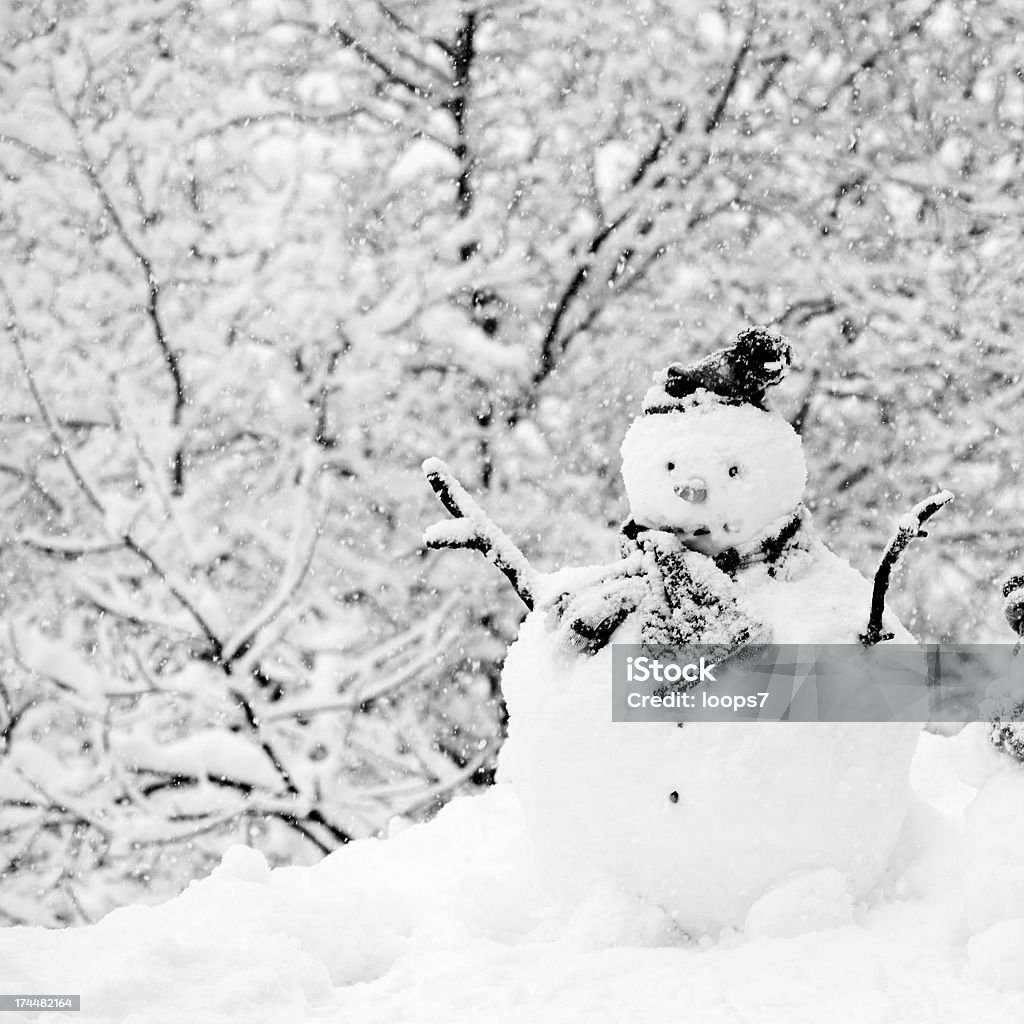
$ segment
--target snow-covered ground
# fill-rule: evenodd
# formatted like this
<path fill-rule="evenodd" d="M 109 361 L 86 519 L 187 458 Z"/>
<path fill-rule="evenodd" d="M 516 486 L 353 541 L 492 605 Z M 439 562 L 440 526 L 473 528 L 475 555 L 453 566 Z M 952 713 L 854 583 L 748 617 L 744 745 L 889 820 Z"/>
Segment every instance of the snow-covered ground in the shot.
<path fill-rule="evenodd" d="M 1024 1020 L 1024 919 L 1003 920 L 973 936 L 964 883 L 964 846 L 972 850 L 969 877 L 982 882 L 1007 870 L 1002 852 L 964 826 L 964 812 L 977 792 L 960 780 L 965 742 L 925 734 L 913 769 L 917 801 L 886 882 L 841 925 L 780 937 L 801 927 L 802 903 L 782 897 L 764 909 L 759 937 L 733 932 L 692 944 L 676 933 L 660 913 L 614 891 L 594 892 L 582 906 L 564 907 L 537 891 L 528 844 L 515 796 L 506 785 L 450 804 L 430 823 L 398 830 L 387 840 L 361 840 L 312 867 L 269 870 L 258 852 L 235 846 L 213 874 L 162 906 L 122 908 L 92 927 L 62 931 L 13 927 L 0 932 L 0 993 L 81 993 L 83 1012 L 66 1015 L 73 1021 L 176 1022 L 417 1022 L 667 1022 L 764 1022 L 830 1024 L 1005 1022 Z"/>

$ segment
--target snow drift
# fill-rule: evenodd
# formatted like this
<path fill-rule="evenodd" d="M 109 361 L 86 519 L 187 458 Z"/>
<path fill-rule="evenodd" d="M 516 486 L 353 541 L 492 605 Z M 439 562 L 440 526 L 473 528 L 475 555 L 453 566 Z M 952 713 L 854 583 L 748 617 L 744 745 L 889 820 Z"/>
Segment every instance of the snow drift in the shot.
<path fill-rule="evenodd" d="M 837 905 L 820 877 L 817 892 L 777 890 L 748 928 L 692 943 L 660 911 L 610 889 L 596 889 L 573 910 L 542 893 L 535 883 L 526 832 L 515 798 L 507 786 L 451 803 L 430 823 L 407 828 L 385 840 L 360 840 L 312 867 L 269 870 L 258 852 L 235 846 L 215 872 L 163 906 L 118 909 L 94 926 L 65 931 L 13 927 L 0 933 L 0 990 L 82 994 L 82 1011 L 66 1018 L 80 1024 L 118 1021 L 142 1024 L 229 1022 L 495 1022 L 711 1022 L 841 1024 L 1002 1022 L 1024 1018 L 1024 921 L 1007 919 L 972 937 L 962 881 L 965 838 L 977 859 L 989 848 L 963 824 L 963 811 L 977 791 L 959 781 L 953 762 L 961 741 L 924 735 L 913 769 L 917 800 L 888 875 L 867 900 L 847 907 L 845 917 L 816 919 L 819 907 Z M 969 864 L 969 876 L 985 878 L 989 866 L 980 859 Z M 1001 778 L 1020 778 L 1019 770 L 1003 765 Z"/>

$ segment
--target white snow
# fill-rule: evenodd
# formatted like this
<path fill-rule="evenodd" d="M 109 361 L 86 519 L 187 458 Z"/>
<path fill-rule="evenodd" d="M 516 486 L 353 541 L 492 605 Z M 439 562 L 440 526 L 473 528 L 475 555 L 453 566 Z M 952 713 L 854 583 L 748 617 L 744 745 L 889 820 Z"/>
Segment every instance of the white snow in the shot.
<path fill-rule="evenodd" d="M 722 47 L 730 40 L 729 26 L 717 11 L 706 9 L 699 13 L 696 24 L 698 36 L 704 44 L 712 48 Z"/>
<path fill-rule="evenodd" d="M 981 931 L 1005 920 L 1024 919 L 1024 766 L 1014 764 L 1009 757 L 1003 757 L 1013 770 L 989 778 L 967 810 L 965 818 L 968 826 L 965 854 L 964 888 L 968 920 L 975 931 Z M 1021 979 L 1024 984 L 1024 961 L 1020 961 Z"/>
<path fill-rule="evenodd" d="M 980 789 L 992 776 L 1005 773 L 1011 769 L 1012 763 L 1009 759 L 999 753 L 988 738 L 988 728 L 986 724 L 979 722 L 966 725 L 954 739 L 957 774 L 969 786 Z"/>
<path fill-rule="evenodd" d="M 452 305 L 438 305 L 424 311 L 419 316 L 419 325 L 425 340 L 430 343 L 437 357 L 447 364 L 465 367 L 477 373 L 499 373 L 503 371 L 522 371 L 527 363 L 526 355 L 521 349 L 494 341 L 479 327 L 470 322 L 465 311 Z"/>
<path fill-rule="evenodd" d="M 594 153 L 594 185 L 600 200 L 606 204 L 610 203 L 626 189 L 638 165 L 640 156 L 635 145 L 623 140 L 609 140 L 596 149 Z"/>
<path fill-rule="evenodd" d="M 454 176 L 459 170 L 459 161 L 450 148 L 437 141 L 427 138 L 421 138 L 411 142 L 388 171 L 388 183 L 391 188 L 398 189 L 420 182 L 425 178 Z"/>
<path fill-rule="evenodd" d="M 478 524 L 474 519 L 465 518 L 449 520 L 432 524 L 423 531 L 424 542 L 431 546 L 468 546 L 475 540 L 478 534 Z"/>
<path fill-rule="evenodd" d="M 529 842 L 514 793 L 500 785 L 481 796 L 456 800 L 429 823 L 408 828 L 388 840 L 362 840 L 310 867 L 268 870 L 258 852 L 235 847 L 214 874 L 162 906 L 119 909 L 94 926 L 63 931 L 19 927 L 0 930 L 0 978 L 4 992 L 80 992 L 83 1012 L 45 1018 L 87 1024 L 116 1021 L 147 1024 L 416 1022 L 599 1024 L 603 1022 L 733 1024 L 955 1024 L 1024 1019 L 1024 919 L 1008 920 L 972 937 L 965 918 L 959 877 L 965 826 L 941 804 L 917 804 L 900 840 L 895 866 L 881 886 L 847 912 L 837 883 L 826 874 L 761 908 L 749 923 L 755 935 L 729 930 L 716 939 L 690 943 L 650 907 L 613 890 L 595 888 L 572 910 L 541 894 L 532 874 Z M 953 777 L 954 741 L 925 733 L 921 739 L 914 778 Z M 780 937 L 789 919 L 812 916 L 820 926 L 792 937 Z"/>
<path fill-rule="evenodd" d="M 754 903 L 775 885 L 797 873 L 831 868 L 843 875 L 854 897 L 862 898 L 881 877 L 897 840 L 906 810 L 909 766 L 920 727 L 912 723 L 712 723 L 688 724 L 611 722 L 612 647 L 607 646 L 590 657 L 564 655 L 552 641 L 539 611 L 528 617 L 506 660 L 503 689 L 510 711 L 509 737 L 502 751 L 502 768 L 520 798 L 533 841 L 539 871 L 547 887 L 579 901 L 595 883 L 608 883 L 670 909 L 680 927 L 694 933 L 716 933 L 724 926 L 740 926 Z M 634 616 L 614 636 L 617 643 L 640 642 Z"/>
<path fill-rule="evenodd" d="M 743 930 L 750 937 L 792 937 L 807 932 L 851 925 L 854 919 L 854 906 L 845 875 L 834 868 L 825 868 L 814 871 L 799 871 L 789 878 L 781 880 L 754 903 L 747 915 Z"/>
<path fill-rule="evenodd" d="M 1024 972 L 1024 917 L 1001 922 L 971 938 L 968 944 L 968 973 L 972 980 L 991 987 L 1011 991 L 1021 991 L 1024 986 L 1022 979 Z"/>
<path fill-rule="evenodd" d="M 866 626 L 871 602 L 872 584 L 846 561 L 827 549 L 820 541 L 815 541 L 810 551 L 796 553 L 775 577 L 770 576 L 764 566 L 756 564 L 738 573 L 737 580 L 743 592 L 745 606 L 772 626 L 772 642 L 778 644 L 855 644 Z M 884 630 L 894 633 L 896 643 L 915 643 L 914 638 L 888 611 L 883 618 Z"/>
<path fill-rule="evenodd" d="M 897 523 L 899 530 L 916 534 L 922 522 L 921 516 L 929 506 L 938 505 L 943 505 L 953 500 L 954 496 L 949 490 L 941 490 L 920 501 L 908 512 L 900 516 Z"/>
<path fill-rule="evenodd" d="M 259 747 L 236 733 L 211 728 L 197 730 L 183 738 L 157 743 L 143 730 L 124 731 L 113 736 L 112 745 L 119 761 L 138 769 L 182 775 L 215 778 L 224 777 L 273 790 L 280 783 L 280 778 Z"/>
<path fill-rule="evenodd" d="M 727 406 L 706 402 L 679 412 L 644 415 L 632 423 L 622 444 L 622 472 L 632 516 L 640 525 L 691 532 L 704 528 L 711 532 L 688 541 L 693 548 L 710 554 L 750 541 L 766 524 L 795 508 L 806 484 L 806 467 L 799 437 L 782 417 L 750 406 Z M 686 501 L 677 491 L 695 480 L 703 483 L 707 497 L 701 502 Z"/>

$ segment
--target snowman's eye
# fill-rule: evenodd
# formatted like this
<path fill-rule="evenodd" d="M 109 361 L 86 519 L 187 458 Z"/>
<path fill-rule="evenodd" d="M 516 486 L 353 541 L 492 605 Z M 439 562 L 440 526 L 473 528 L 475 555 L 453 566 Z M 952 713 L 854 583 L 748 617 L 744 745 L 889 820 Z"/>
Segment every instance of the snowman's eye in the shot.
<path fill-rule="evenodd" d="M 670 460 L 667 464 L 667 470 L 670 471 L 674 470 L 675 466 L 675 463 L 671 461 Z"/>
<path fill-rule="evenodd" d="M 739 475 L 741 471 L 739 465 L 734 465 L 728 468 L 728 475 L 731 477 L 735 477 Z"/>

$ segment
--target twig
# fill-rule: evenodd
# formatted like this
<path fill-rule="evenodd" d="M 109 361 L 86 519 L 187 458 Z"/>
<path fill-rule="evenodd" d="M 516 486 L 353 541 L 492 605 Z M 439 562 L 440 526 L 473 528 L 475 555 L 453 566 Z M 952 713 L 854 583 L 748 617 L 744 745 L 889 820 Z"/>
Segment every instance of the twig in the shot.
<path fill-rule="evenodd" d="M 30 531 L 25 531 L 14 536 L 14 543 L 24 546 L 41 553 L 69 560 L 75 560 L 89 556 L 109 554 L 122 551 L 124 547 L 122 540 L 110 541 L 102 539 L 88 539 L 81 541 L 74 541 L 61 537 L 49 537 L 36 534 Z"/>
<path fill-rule="evenodd" d="M 17 325 L 8 301 L 9 319 L 7 325 L 8 336 L 14 348 L 28 387 L 37 406 L 60 458 L 64 462 L 76 483 L 92 507 L 105 518 L 106 510 L 104 503 L 80 469 L 67 441 L 38 386 L 20 339 L 20 329 Z"/>
<path fill-rule="evenodd" d="M 190 141 L 219 136 L 235 129 L 246 129 L 282 121 L 287 124 L 318 126 L 326 127 L 353 120 L 359 116 L 368 113 L 367 108 L 354 106 L 345 110 L 317 113 L 288 110 L 270 110 L 236 115 L 222 122 L 195 129 Z"/>
<path fill-rule="evenodd" d="M 752 6 L 750 25 L 730 66 L 729 74 L 713 111 L 705 123 L 705 134 L 711 135 L 721 124 L 730 100 L 738 84 L 744 63 L 750 51 L 752 45 L 754 32 L 758 17 L 756 4 Z"/>
<path fill-rule="evenodd" d="M 332 38 L 355 53 L 361 61 L 379 71 L 387 82 L 406 90 L 413 96 L 422 99 L 430 99 L 433 91 L 429 85 L 420 84 L 405 76 L 335 20 L 324 27 L 312 21 L 291 18 L 282 20 L 278 23 L 304 29 L 322 37 Z M 395 55 L 412 57 L 402 51 L 395 48 Z M 422 62 L 412 58 L 414 62 L 422 65 Z"/>
<path fill-rule="evenodd" d="M 424 538 L 428 549 L 465 548 L 480 551 L 504 574 L 528 609 L 534 609 L 538 592 L 538 575 L 524 555 L 505 533 L 495 524 L 468 494 L 442 460 L 430 457 L 423 464 L 423 470 L 437 497 L 455 520 L 460 521 L 458 525 L 446 522 L 435 524 L 425 532 Z"/>
<path fill-rule="evenodd" d="M 563 358 L 571 342 L 588 328 L 607 306 L 610 291 L 595 300 L 588 313 L 579 315 L 575 324 L 566 325 L 590 283 L 600 277 L 603 284 L 616 286 L 620 266 L 628 263 L 635 252 L 638 238 L 645 236 L 653 229 L 656 217 L 664 214 L 674 203 L 664 199 L 651 211 L 644 209 L 646 190 L 659 191 L 668 181 L 664 174 L 648 182 L 653 172 L 672 156 L 673 147 L 685 138 L 689 120 L 685 112 L 670 128 L 660 126 L 655 140 L 639 161 L 629 182 L 630 205 L 595 231 L 582 258 L 577 264 L 558 297 L 551 305 L 553 311 L 542 339 L 536 367 L 525 391 L 520 394 L 505 419 L 509 426 L 514 426 L 526 411 L 534 407 L 539 391 Z M 729 104 L 739 83 L 746 60 L 751 51 L 757 18 L 755 4 L 748 29 L 734 56 L 725 82 L 702 128 L 706 136 L 712 137 L 722 124 Z M 695 161 L 690 173 L 675 186 L 681 196 L 699 176 L 710 161 L 712 150 L 707 144 Z M 598 257 L 610 250 L 614 249 L 610 275 L 599 274 Z M 645 271 L 668 250 L 656 247 Z M 632 240 L 617 241 L 633 225 Z M 691 230 L 699 219 L 688 224 Z"/>
<path fill-rule="evenodd" d="M 0 474 L 6 473 L 13 477 L 26 483 L 31 490 L 39 496 L 56 517 L 62 516 L 64 506 L 48 491 L 34 474 L 15 465 L 0 462 Z"/>
<path fill-rule="evenodd" d="M 899 44 L 912 35 L 921 35 L 925 21 L 929 19 L 938 7 L 941 0 L 932 0 L 925 9 L 896 31 L 887 36 L 882 45 L 872 50 L 857 62 L 830 90 L 826 98 L 816 108 L 815 113 L 822 113 L 829 109 L 832 103 L 842 91 L 854 85 L 857 79 L 862 73 L 875 67 L 882 58 L 898 53 Z"/>
<path fill-rule="evenodd" d="M 221 657 L 225 665 L 230 665 L 246 655 L 252 648 L 264 628 L 274 622 L 288 606 L 301 589 L 311 570 L 317 545 L 324 531 L 326 512 L 326 506 L 320 512 L 305 545 L 301 545 L 301 530 L 297 528 L 293 543 L 293 549 L 277 592 L 254 616 L 251 620 L 243 625 L 236 636 L 228 640 L 223 649 Z"/>
<path fill-rule="evenodd" d="M 79 465 L 59 425 L 39 387 L 22 345 L 20 335 L 21 329 L 17 324 L 10 298 L 0 281 L 0 289 L 6 296 L 9 316 L 7 332 L 17 355 L 28 387 L 39 410 L 58 455 L 67 467 L 78 487 L 93 508 L 110 528 L 108 511 L 97 487 L 92 483 Z M 214 651 L 219 658 L 223 646 L 216 632 L 200 610 L 198 606 L 172 578 L 168 570 L 143 546 L 133 538 L 129 527 L 122 531 L 113 529 L 109 532 L 138 558 L 161 580 L 177 603 L 191 616 Z"/>
<path fill-rule="evenodd" d="M 389 21 L 397 28 L 410 34 L 415 35 L 420 34 L 409 23 L 381 0 L 376 0 L 376 6 L 386 18 Z"/>
<path fill-rule="evenodd" d="M 131 235 L 113 199 L 105 186 L 86 146 L 79 123 L 58 99 L 57 107 L 75 137 L 79 158 L 74 164 L 89 183 L 113 231 L 142 272 L 146 282 L 147 300 L 143 310 L 152 327 L 155 341 L 172 382 L 174 395 L 171 423 L 177 428 L 181 428 L 184 411 L 190 402 L 180 355 L 171 344 L 163 319 L 163 295 L 162 284 L 156 273 L 152 260 Z M 184 451 L 179 443 L 172 457 L 172 479 L 174 494 L 181 495 L 184 487 Z"/>
<path fill-rule="evenodd" d="M 904 550 L 912 539 L 929 536 L 922 528 L 925 522 L 953 499 L 954 495 L 949 490 L 943 490 L 921 501 L 899 519 L 897 531 L 887 546 L 875 575 L 869 620 L 866 631 L 858 637 L 865 646 L 893 639 L 894 633 L 882 633 L 882 620 L 885 609 L 885 601 L 892 571 Z"/>

